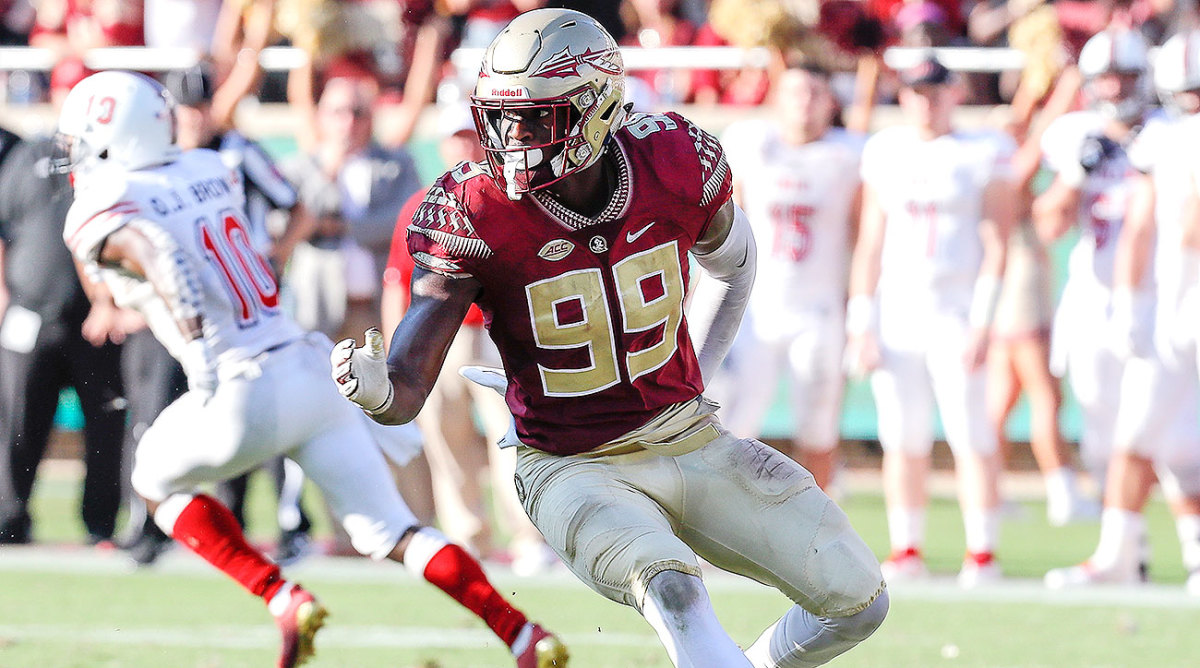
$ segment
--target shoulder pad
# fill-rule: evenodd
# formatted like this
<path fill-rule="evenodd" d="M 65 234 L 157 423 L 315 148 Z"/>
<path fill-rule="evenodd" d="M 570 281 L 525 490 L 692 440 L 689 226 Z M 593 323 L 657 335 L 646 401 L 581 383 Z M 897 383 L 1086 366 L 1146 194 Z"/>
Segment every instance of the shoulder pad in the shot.
<path fill-rule="evenodd" d="M 76 191 L 74 201 L 68 212 L 64 228 L 64 240 L 74 256 L 85 262 L 94 261 L 105 238 L 140 213 L 140 205 L 132 195 L 129 181 L 124 174 L 106 174 L 95 176 L 85 187 Z"/>
<path fill-rule="evenodd" d="M 460 167 L 442 176 L 430 189 L 414 213 L 408 232 L 411 250 L 414 234 L 429 240 L 426 248 L 414 249 L 431 256 L 438 256 L 457 265 L 459 259 L 486 259 L 493 253 L 484 240 L 479 237 L 462 201 L 465 191 L 464 182 L 458 182 L 455 177 Z M 418 257 L 414 251 L 414 260 Z"/>

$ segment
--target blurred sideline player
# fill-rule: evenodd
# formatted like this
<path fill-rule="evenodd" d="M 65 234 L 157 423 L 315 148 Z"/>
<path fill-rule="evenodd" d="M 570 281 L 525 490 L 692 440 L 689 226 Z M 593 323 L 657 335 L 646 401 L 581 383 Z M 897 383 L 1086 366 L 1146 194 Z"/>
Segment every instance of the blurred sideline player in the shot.
<path fill-rule="evenodd" d="M 59 123 L 59 138 L 66 152 L 58 167 L 70 170 L 77 193 L 63 235 L 84 272 L 109 286 L 119 303 L 143 312 L 152 331 L 184 366 L 190 390 L 165 409 L 139 442 L 132 483 L 163 530 L 265 601 L 282 633 L 281 667 L 297 666 L 314 653 L 313 640 L 326 614 L 324 607 L 299 585 L 284 578 L 278 566 L 248 545 L 232 513 L 197 486 L 238 475 L 282 454 L 294 459 L 315 482 L 361 554 L 400 561 L 480 616 L 512 650 L 520 668 L 536 666 L 534 642 L 547 634 L 512 607 L 491 587 L 476 561 L 434 529 L 419 526 L 392 483 L 371 422 L 340 400 L 328 380 L 325 360 L 331 348 L 324 336 L 306 333 L 279 311 L 277 285 L 268 263 L 254 245 L 246 226 L 241 177 L 210 150 L 180 151 L 174 140 L 174 103 L 165 89 L 149 78 L 125 72 L 104 72 L 85 79 L 66 97 Z"/>
<path fill-rule="evenodd" d="M 1009 130 L 1016 128 L 1020 147 L 1012 160 L 1018 198 L 1018 218 L 1009 240 L 1005 272 L 988 352 L 988 392 L 989 412 L 1002 454 L 1007 455 L 1007 420 L 1023 391 L 1028 399 L 1031 425 L 1030 446 L 1045 483 L 1048 524 L 1058 526 L 1099 515 L 1099 504 L 1080 493 L 1072 451 L 1062 437 L 1059 418 L 1062 401 L 1060 383 L 1049 370 L 1050 332 L 1054 309 L 1051 292 L 1051 267 L 1046 248 L 1039 240 L 1030 215 L 1033 197 L 1030 186 L 1041 164 L 1041 131 L 1056 118 L 1067 111 L 1079 96 L 1080 77 L 1073 67 L 1060 76 L 1031 130 L 1028 118 L 1014 118 Z M 997 462 L 1003 469 L 1004 455 Z"/>
<path fill-rule="evenodd" d="M 903 73 L 900 101 L 910 123 L 881 131 L 869 139 L 862 154 L 863 214 L 852 262 L 847 319 L 847 363 L 858 373 L 869 372 L 878 415 L 878 433 L 884 451 L 883 474 L 892 554 L 882 566 L 888 579 L 914 579 L 926 575 L 921 549 L 924 541 L 935 402 L 954 458 L 966 539 L 966 554 L 958 580 L 966 588 L 1001 576 L 995 554 L 998 531 L 997 441 L 987 413 L 985 359 L 1006 260 L 1007 240 L 1014 216 L 1015 193 L 1010 161 L 1015 147 L 1010 137 L 994 131 L 957 132 L 950 120 L 964 93 L 961 81 L 932 56 Z"/>
<path fill-rule="evenodd" d="M 511 441 L 517 448 L 516 488 L 531 519 L 574 574 L 600 594 L 638 610 L 657 633 L 675 666 L 789 668 L 822 664 L 867 638 L 883 620 L 889 599 L 875 558 L 840 510 L 797 463 L 754 439 L 738 439 L 722 428 L 703 392 L 704 380 L 718 367 L 738 326 L 754 276 L 755 248 L 748 221 L 731 200 L 731 177 L 720 143 L 675 113 L 626 115 L 623 62 L 615 41 L 592 17 L 569 10 L 539 9 L 516 17 L 486 50 L 472 104 L 489 162 L 462 164 L 435 183 L 409 229 L 409 246 L 415 262 L 411 304 L 394 335 L 386 364 L 378 331 L 368 329 L 366 349 L 347 339 L 334 348 L 332 373 L 346 396 L 386 425 L 413 420 L 437 378 L 448 348 L 472 302 L 480 305 L 505 369 L 468 368 L 465 373 L 504 392 L 514 419 Z M 698 558 L 778 588 L 796 604 L 744 653 L 720 626 L 701 578 Z M 683 312 L 690 253 L 727 291 L 713 311 L 705 345 L 696 353 Z"/>
<path fill-rule="evenodd" d="M 1056 311 L 1052 334 L 1051 369 L 1061 378 L 1065 373 L 1084 417 L 1079 449 L 1083 467 L 1101 484 L 1113 449 L 1113 434 L 1120 401 L 1123 362 L 1114 348 L 1111 323 L 1114 250 L 1125 214 L 1132 171 L 1125 148 L 1145 120 L 1148 107 L 1146 74 L 1148 67 L 1146 46 L 1139 34 L 1131 30 L 1109 29 L 1091 38 L 1080 52 L 1079 69 L 1084 78 L 1084 94 L 1090 108 L 1061 116 L 1046 129 L 1042 138 L 1043 164 L 1056 175 L 1051 186 L 1034 200 L 1033 214 L 1040 238 L 1048 242 L 1060 237 L 1077 224 L 1080 232 L 1068 262 L 1068 277 Z"/>
<path fill-rule="evenodd" d="M 1178 344 L 1175 336 L 1177 307 L 1183 269 L 1181 213 L 1194 186 L 1192 182 L 1200 107 L 1200 32 L 1191 29 L 1169 39 L 1157 55 L 1154 68 L 1156 85 L 1171 112 L 1152 116 L 1129 148 L 1129 160 L 1138 173 L 1131 177 L 1128 213 L 1115 248 L 1111 317 L 1114 345 L 1124 359 L 1119 408 L 1114 425 L 1114 450 L 1108 469 L 1100 536 L 1094 553 L 1081 565 L 1048 572 L 1046 584 L 1059 587 L 1115 582 L 1132 583 L 1147 578 L 1142 545 L 1147 541 L 1143 510 L 1157 479 L 1174 514 L 1185 567 L 1189 572 L 1187 591 L 1200 596 L 1200 393 L 1193 346 Z"/>
<path fill-rule="evenodd" d="M 467 364 L 500 366 L 499 354 L 486 333 L 482 313 L 473 305 L 449 350 L 443 370 L 416 421 L 425 437 L 425 452 L 432 470 L 434 492 L 439 523 L 448 536 L 468 546 L 487 560 L 511 560 L 513 571 L 519 575 L 533 575 L 558 562 L 522 508 L 511 480 L 515 467 L 515 451 L 494 447 L 507 433 L 510 417 L 502 398 L 458 374 L 456 369 Z M 406 242 L 407 229 L 429 189 L 425 188 L 413 194 L 399 213 L 383 282 L 382 323 L 384 331 L 394 331 L 409 303 L 409 286 L 415 267 Z M 456 100 L 439 104 L 439 153 L 445 165 L 453 167 L 465 162 L 482 162 L 485 156 L 467 102 Z M 490 521 L 482 479 L 489 473 L 497 517 L 511 536 L 511 551 L 505 554 Z M 476 418 L 483 429 L 482 435 L 476 425 Z"/>
<path fill-rule="evenodd" d="M 812 66 L 791 65 L 778 76 L 774 88 L 776 116 L 769 120 L 743 121 L 729 126 L 721 139 L 735 177 L 733 194 L 751 222 L 759 252 L 755 286 L 737 342 L 722 419 L 732 434 L 756 438 L 777 392 L 779 375 L 788 374 L 792 413 L 795 426 L 791 455 L 813 474 L 818 484 L 827 491 L 835 470 L 843 381 L 841 362 L 844 340 L 844 307 L 850 251 L 859 202 L 859 162 L 864 136 L 831 126 L 835 105 L 828 72 Z"/>

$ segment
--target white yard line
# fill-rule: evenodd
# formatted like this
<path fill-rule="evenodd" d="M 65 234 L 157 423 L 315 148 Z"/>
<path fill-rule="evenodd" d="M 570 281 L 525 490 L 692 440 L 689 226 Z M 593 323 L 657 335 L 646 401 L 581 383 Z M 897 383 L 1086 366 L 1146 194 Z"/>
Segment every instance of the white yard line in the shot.
<path fill-rule="evenodd" d="M 1010 579 L 969 591 L 957 587 L 952 576 L 941 576 L 919 583 L 902 583 L 891 587 L 892 599 L 940 602 L 984 602 L 1071 606 L 1109 606 L 1131 608 L 1200 609 L 1200 597 L 1189 596 L 1180 585 L 1151 584 L 1139 587 L 1109 586 L 1056 591 L 1047 590 L 1038 580 Z M 0 573 L 38 572 L 89 575 L 133 575 L 137 573 L 129 559 L 120 551 L 102 552 L 75 546 L 60 546 L 0 547 Z M 289 575 L 317 582 L 379 583 L 383 582 L 414 583 L 416 579 L 397 564 L 372 562 L 362 558 L 313 556 L 287 569 Z M 582 592 L 588 589 L 563 567 L 535 577 L 518 577 L 506 568 L 486 564 L 489 577 L 501 588 L 554 589 L 575 588 Z M 165 554 L 145 573 L 222 578 L 212 567 L 185 550 L 177 548 Z M 713 592 L 761 592 L 766 596 L 777 596 L 769 589 L 748 579 L 707 568 L 704 579 Z"/>
<path fill-rule="evenodd" d="M 244 626 L 192 626 L 187 629 L 176 627 L 143 627 L 114 629 L 109 626 L 82 626 L 75 624 L 0 624 L 0 639 L 43 641 L 71 637 L 74 644 L 80 642 L 96 644 L 243 649 L 254 649 L 273 646 L 278 640 L 278 632 L 272 625 Z M 319 633 L 319 650 L 357 648 L 501 649 L 499 642 L 489 631 L 482 629 L 452 630 L 430 627 L 358 626 L 332 625 Z M 644 634 L 615 633 L 565 634 L 563 640 L 573 646 L 658 647 L 658 640 L 649 630 Z"/>

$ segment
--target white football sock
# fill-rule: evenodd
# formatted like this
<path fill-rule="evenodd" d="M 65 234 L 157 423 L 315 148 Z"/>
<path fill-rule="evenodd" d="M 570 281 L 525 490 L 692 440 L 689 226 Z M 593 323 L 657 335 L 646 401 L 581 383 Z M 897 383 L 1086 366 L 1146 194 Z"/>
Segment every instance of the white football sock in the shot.
<path fill-rule="evenodd" d="M 1089 561 L 1095 569 L 1104 570 L 1115 568 L 1136 568 L 1139 560 L 1139 550 L 1141 538 L 1144 534 L 1144 519 L 1141 513 L 1114 508 L 1105 508 L 1102 513 L 1100 535 L 1097 547 Z"/>
<path fill-rule="evenodd" d="M 652 577 L 647 588 L 642 614 L 657 633 L 675 668 L 750 668 L 750 662 L 722 627 L 717 619 L 706 590 L 699 577 L 678 571 L 666 570 Z"/>
<path fill-rule="evenodd" d="M 272 615 L 277 617 L 285 612 L 291 600 L 291 593 L 295 585 L 289 581 L 274 594 L 268 604 L 268 610 Z"/>
<path fill-rule="evenodd" d="M 999 521 L 997 512 L 994 508 L 986 510 L 966 510 L 962 512 L 967 551 L 973 554 L 993 553 L 998 540 Z"/>
<path fill-rule="evenodd" d="M 1183 515 L 1176 518 L 1176 524 L 1177 534 L 1180 542 L 1184 566 L 1190 572 L 1200 570 L 1200 515 Z"/>
<path fill-rule="evenodd" d="M 920 549 L 924 542 L 926 513 L 924 509 L 888 509 L 887 514 L 889 535 L 892 549 L 898 551 L 913 548 Z"/>
<path fill-rule="evenodd" d="M 746 653 L 754 668 L 807 668 L 821 665 L 852 648 L 871 635 L 884 619 L 889 605 L 888 591 L 884 589 L 870 605 L 859 613 L 846 617 L 819 617 L 795 605 L 774 624 L 766 629 Z"/>
<path fill-rule="evenodd" d="M 1076 477 L 1075 471 L 1069 467 L 1063 466 L 1045 474 L 1044 479 L 1046 491 L 1047 503 L 1051 506 L 1070 506 L 1078 496 Z"/>

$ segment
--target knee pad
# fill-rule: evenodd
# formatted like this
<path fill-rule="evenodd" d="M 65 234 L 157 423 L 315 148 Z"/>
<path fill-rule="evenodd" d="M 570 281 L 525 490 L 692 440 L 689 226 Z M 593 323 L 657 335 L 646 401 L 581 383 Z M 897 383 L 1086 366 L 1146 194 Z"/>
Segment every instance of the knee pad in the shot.
<path fill-rule="evenodd" d="M 684 612 L 700 601 L 707 601 L 707 593 L 699 574 L 669 567 L 665 568 L 646 578 L 644 592 L 639 599 L 639 610 L 644 609 L 646 598 L 653 598 L 661 609 L 677 613 Z"/>
<path fill-rule="evenodd" d="M 838 636 L 856 641 L 862 641 L 871 635 L 883 622 L 890 606 L 890 602 L 887 589 L 883 588 L 875 599 L 866 608 L 850 616 L 828 618 L 827 624 Z"/>

